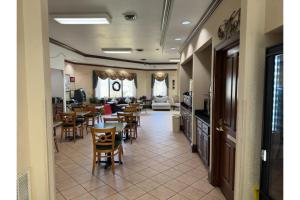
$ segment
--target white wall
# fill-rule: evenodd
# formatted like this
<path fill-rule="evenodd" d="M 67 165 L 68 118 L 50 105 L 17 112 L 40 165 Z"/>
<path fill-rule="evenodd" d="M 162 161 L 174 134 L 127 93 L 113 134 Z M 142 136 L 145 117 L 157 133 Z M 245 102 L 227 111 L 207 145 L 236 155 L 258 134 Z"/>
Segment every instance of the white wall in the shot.
<path fill-rule="evenodd" d="M 64 96 L 64 71 L 62 70 L 55 69 L 51 69 L 51 85 L 52 97 L 59 97 L 63 98 Z"/>

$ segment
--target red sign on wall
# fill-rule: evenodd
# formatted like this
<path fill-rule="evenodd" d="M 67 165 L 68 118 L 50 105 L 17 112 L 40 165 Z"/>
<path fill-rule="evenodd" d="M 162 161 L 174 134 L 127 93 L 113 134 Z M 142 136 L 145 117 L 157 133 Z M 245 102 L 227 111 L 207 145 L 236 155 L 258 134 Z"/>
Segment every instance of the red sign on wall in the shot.
<path fill-rule="evenodd" d="M 70 82 L 75 82 L 75 77 L 70 77 Z"/>

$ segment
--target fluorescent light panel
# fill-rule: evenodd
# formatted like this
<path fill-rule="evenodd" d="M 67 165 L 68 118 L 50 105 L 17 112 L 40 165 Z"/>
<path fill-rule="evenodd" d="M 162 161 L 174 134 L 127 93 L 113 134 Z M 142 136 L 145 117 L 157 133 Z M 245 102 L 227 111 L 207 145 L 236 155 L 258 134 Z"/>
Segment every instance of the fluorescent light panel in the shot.
<path fill-rule="evenodd" d="M 183 40 L 180 38 L 175 38 L 176 42 L 177 41 Z"/>
<path fill-rule="evenodd" d="M 180 59 L 174 58 L 169 59 L 170 62 L 180 62 Z"/>
<path fill-rule="evenodd" d="M 182 24 L 185 25 L 191 24 L 191 22 L 186 20 L 187 21 L 183 21 Z"/>
<path fill-rule="evenodd" d="M 110 24 L 111 18 L 106 14 L 97 14 L 99 15 L 93 14 L 88 14 L 84 15 L 61 15 L 53 16 L 54 20 L 61 24 L 69 24 L 73 25 L 78 24 Z"/>
<path fill-rule="evenodd" d="M 130 48 L 102 48 L 103 53 L 112 54 L 127 54 L 132 53 L 132 49 Z"/>

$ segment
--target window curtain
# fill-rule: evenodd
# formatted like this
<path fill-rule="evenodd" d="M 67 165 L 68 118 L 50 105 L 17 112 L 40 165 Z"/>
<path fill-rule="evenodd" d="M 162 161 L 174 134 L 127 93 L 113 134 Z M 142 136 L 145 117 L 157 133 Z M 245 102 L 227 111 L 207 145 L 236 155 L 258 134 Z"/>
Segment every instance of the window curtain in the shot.
<path fill-rule="evenodd" d="M 131 73 L 124 71 L 105 71 L 93 70 L 93 76 L 92 74 L 94 95 L 95 97 L 95 90 L 97 87 L 98 82 L 98 78 L 102 79 L 106 79 L 109 78 L 113 80 L 118 80 L 116 79 L 123 80 L 125 79 L 130 80 L 134 80 L 134 83 L 137 90 L 138 83 L 137 85 L 137 77 L 136 73 Z"/>
<path fill-rule="evenodd" d="M 151 81 L 152 95 L 154 95 L 153 88 L 154 90 L 155 80 L 162 82 L 160 81 L 165 81 L 165 82 L 167 89 L 167 94 L 168 96 L 169 80 L 168 73 L 160 72 L 155 72 L 157 73 L 153 73 L 151 76 Z"/>

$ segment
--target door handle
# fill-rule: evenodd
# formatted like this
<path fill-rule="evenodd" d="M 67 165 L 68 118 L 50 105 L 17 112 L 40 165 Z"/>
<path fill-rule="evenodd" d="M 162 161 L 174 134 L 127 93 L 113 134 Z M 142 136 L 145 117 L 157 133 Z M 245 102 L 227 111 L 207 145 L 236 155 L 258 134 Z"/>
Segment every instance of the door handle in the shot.
<path fill-rule="evenodd" d="M 224 124 L 223 119 L 219 119 L 218 122 L 218 127 L 215 129 L 219 132 L 224 132 Z"/>

